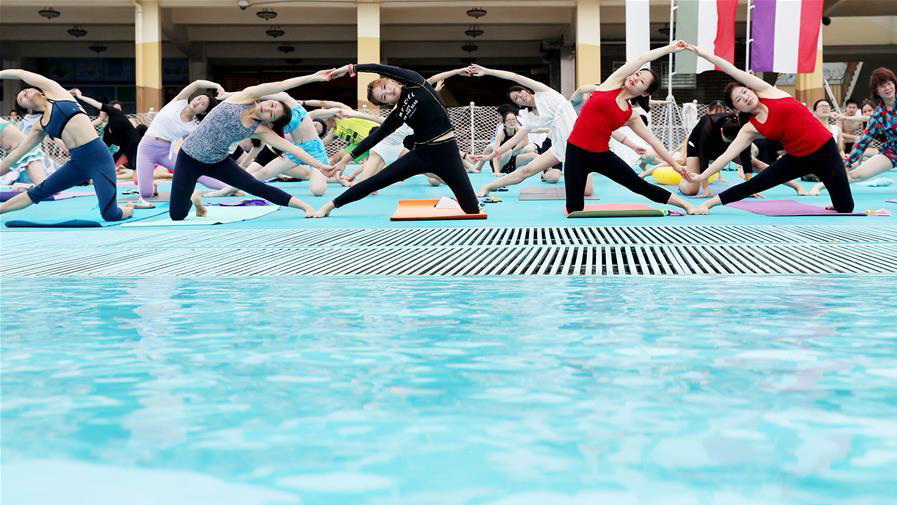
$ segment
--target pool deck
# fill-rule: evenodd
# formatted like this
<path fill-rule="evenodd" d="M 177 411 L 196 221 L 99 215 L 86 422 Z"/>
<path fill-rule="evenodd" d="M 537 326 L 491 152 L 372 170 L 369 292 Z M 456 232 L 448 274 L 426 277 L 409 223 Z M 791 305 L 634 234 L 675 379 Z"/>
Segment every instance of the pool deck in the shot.
<path fill-rule="evenodd" d="M 327 219 L 304 219 L 299 211 L 286 208 L 254 220 L 214 226 L 215 229 L 287 229 L 457 227 L 519 227 L 620 226 L 658 225 L 669 226 L 762 225 L 897 225 L 897 204 L 885 202 L 889 199 L 897 199 L 897 184 L 875 188 L 858 185 L 852 186 L 857 211 L 885 209 L 895 214 L 888 217 L 877 216 L 857 217 L 842 216 L 796 217 L 768 217 L 733 208 L 718 206 L 707 216 L 674 216 L 658 218 L 566 219 L 563 213 L 563 201 L 519 201 L 521 187 L 551 186 L 533 178 L 504 192 L 492 193 L 504 201 L 484 205 L 489 217 L 485 220 L 395 222 L 388 220 L 400 199 L 435 199 L 452 195 L 445 186 L 431 187 L 422 176 L 418 176 L 383 190 L 378 194 L 336 210 Z M 100 218 L 95 198 L 81 197 L 54 202 L 45 202 L 18 212 L 2 215 L 2 222 L 18 219 L 64 219 L 74 217 Z M 657 205 L 600 176 L 596 176 L 595 189 L 599 198 L 586 203 L 638 203 L 676 210 L 673 206 Z M 274 184 L 318 208 L 340 193 L 344 189 L 335 183 L 329 186 L 327 194 L 321 197 L 312 196 L 305 181 Z M 791 199 L 803 203 L 822 206 L 830 204 L 827 193 L 814 197 L 799 197 L 789 188 L 781 186 L 763 193 L 769 199 Z M 471 176 L 475 189 L 494 179 L 486 172 Z M 734 172 L 725 172 L 727 183 L 713 184 L 711 188 L 724 188 L 736 180 Z M 138 217 L 155 213 L 167 207 L 164 203 L 152 211 L 138 211 Z M 1 233 L 29 232 L 36 229 L 11 229 L 4 226 Z M 883 176 L 897 181 L 897 172 L 891 171 Z M 102 229 L 110 234 L 120 229 L 118 225 Z M 237 200 L 244 198 L 207 199 L 207 202 Z M 90 191 L 86 187 L 75 187 L 70 191 Z M 166 191 L 170 185 L 162 183 L 159 190 Z M 201 225 L 191 229 L 213 228 Z M 808 190 L 813 183 L 803 182 Z M 692 199 L 696 205 L 704 200 Z M 120 194 L 129 188 L 119 188 Z"/>
<path fill-rule="evenodd" d="M 504 201 L 485 205 L 487 220 L 394 222 L 389 219 L 399 199 L 436 199 L 450 194 L 446 187 L 431 187 L 423 177 L 416 177 L 338 210 L 326 219 L 305 219 L 302 212 L 286 207 L 256 219 L 220 225 L 122 227 L 118 225 L 87 229 L 3 228 L 0 232 L 0 276 L 199 276 L 366 275 L 686 275 L 897 274 L 897 216 L 864 216 L 769 217 L 723 206 L 714 208 L 711 215 L 589 219 L 567 219 L 562 212 L 564 201 L 519 201 L 520 188 L 547 185 L 536 179 L 495 194 Z M 94 197 L 84 197 L 47 202 L 7 215 L 3 219 L 61 220 L 74 218 L 100 220 Z M 856 211 L 885 209 L 897 215 L 897 204 L 885 202 L 896 197 L 897 185 L 876 188 L 854 185 Z M 599 176 L 596 180 L 597 203 L 645 203 L 662 208 Z M 343 190 L 332 184 L 326 196 L 312 197 L 305 182 L 276 184 L 318 208 Z M 827 195 L 800 198 L 785 186 L 764 193 L 768 199 L 789 199 L 820 206 L 830 204 Z M 167 216 L 167 202 L 151 210 L 138 210 L 136 217 L 147 222 Z M 472 176 L 476 188 L 493 179 L 489 173 Z M 725 174 L 731 182 L 736 174 Z"/>

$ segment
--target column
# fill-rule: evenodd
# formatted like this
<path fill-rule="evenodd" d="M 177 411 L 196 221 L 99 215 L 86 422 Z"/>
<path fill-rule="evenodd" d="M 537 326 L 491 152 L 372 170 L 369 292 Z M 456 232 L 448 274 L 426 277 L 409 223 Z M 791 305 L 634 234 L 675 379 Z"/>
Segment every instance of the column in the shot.
<path fill-rule="evenodd" d="M 796 100 L 806 103 L 810 108 L 818 99 L 827 98 L 823 83 L 823 53 L 822 28 L 819 33 L 815 68 L 812 73 L 800 73 L 796 75 L 795 82 L 795 96 Z"/>
<path fill-rule="evenodd" d="M 576 21 L 576 86 L 599 83 L 601 78 L 601 69 L 600 46 L 601 39 L 600 32 L 600 0 L 577 0 Z"/>
<path fill-rule="evenodd" d="M 137 112 L 144 112 L 151 108 L 158 110 L 162 107 L 162 59 L 161 36 L 160 9 L 158 0 L 135 0 L 135 64 L 137 99 Z"/>
<path fill-rule="evenodd" d="M 357 7 L 357 63 L 380 63 L 380 5 L 378 0 L 359 0 Z M 361 108 L 364 104 L 368 107 L 375 107 L 367 100 L 367 87 L 370 82 L 378 78 L 376 74 L 362 73 L 357 76 L 357 93 L 358 107 Z"/>

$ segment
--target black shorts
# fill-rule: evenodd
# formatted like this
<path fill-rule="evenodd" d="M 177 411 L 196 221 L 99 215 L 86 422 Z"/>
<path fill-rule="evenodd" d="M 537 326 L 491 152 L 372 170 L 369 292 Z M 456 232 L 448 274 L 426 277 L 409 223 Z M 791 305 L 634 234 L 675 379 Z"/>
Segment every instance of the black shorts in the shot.
<path fill-rule="evenodd" d="M 254 161 L 259 164 L 263 166 L 267 165 L 271 161 L 277 158 L 282 152 L 265 145 L 256 156 Z"/>

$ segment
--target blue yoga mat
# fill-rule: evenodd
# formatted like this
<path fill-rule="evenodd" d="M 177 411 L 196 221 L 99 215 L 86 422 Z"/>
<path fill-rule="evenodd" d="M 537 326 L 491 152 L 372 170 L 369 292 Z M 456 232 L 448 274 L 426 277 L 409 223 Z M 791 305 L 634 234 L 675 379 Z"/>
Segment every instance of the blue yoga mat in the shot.
<path fill-rule="evenodd" d="M 168 213 L 167 205 L 166 208 L 144 209 L 136 209 L 133 217 L 125 220 L 109 222 L 102 220 L 93 219 L 97 212 L 96 210 L 88 215 L 82 215 L 74 219 L 38 220 L 9 220 L 4 223 L 6 227 L 11 228 L 90 228 L 116 226 L 126 223 L 134 222 Z"/>

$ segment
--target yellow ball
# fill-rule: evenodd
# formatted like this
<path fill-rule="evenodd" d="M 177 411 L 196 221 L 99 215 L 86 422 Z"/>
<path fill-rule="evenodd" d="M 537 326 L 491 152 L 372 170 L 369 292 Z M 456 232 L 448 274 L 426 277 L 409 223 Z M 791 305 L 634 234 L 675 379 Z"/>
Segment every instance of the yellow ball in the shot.
<path fill-rule="evenodd" d="M 677 185 L 682 181 L 682 177 L 671 167 L 667 166 L 662 166 L 655 170 L 652 175 L 656 183 L 664 185 Z M 712 183 L 719 179 L 719 173 L 715 173 L 708 179 L 708 183 Z"/>

